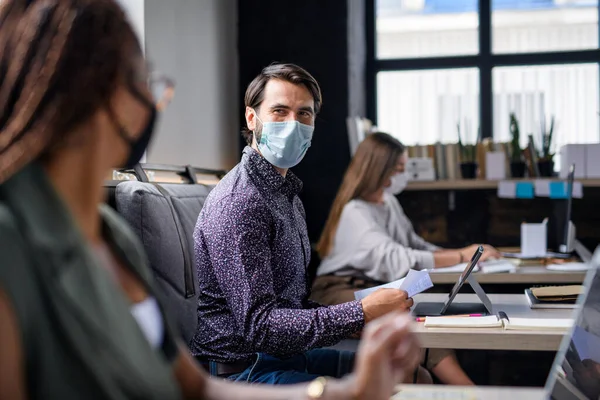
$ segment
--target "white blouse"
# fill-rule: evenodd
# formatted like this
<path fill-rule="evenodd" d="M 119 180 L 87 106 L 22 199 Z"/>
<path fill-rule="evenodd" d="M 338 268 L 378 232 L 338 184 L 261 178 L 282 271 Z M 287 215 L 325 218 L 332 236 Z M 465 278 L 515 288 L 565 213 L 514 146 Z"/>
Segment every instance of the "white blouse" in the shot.
<path fill-rule="evenodd" d="M 362 276 L 383 282 L 387 282 L 402 278 L 408 273 L 409 269 L 432 269 L 434 265 L 433 251 L 440 249 L 416 234 L 412 224 L 406 215 L 397 199 L 392 195 L 384 194 L 384 204 L 377 204 L 359 200 L 352 200 L 343 209 L 337 229 L 330 254 L 322 260 L 317 273 L 319 275 L 333 274 L 343 276 Z"/>

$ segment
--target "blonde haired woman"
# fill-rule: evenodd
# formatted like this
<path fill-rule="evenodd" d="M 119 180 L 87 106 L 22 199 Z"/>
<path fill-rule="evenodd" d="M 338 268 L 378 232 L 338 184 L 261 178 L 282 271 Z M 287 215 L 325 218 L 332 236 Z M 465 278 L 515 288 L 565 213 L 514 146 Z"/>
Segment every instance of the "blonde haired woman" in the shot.
<path fill-rule="evenodd" d="M 448 267 L 468 260 L 474 252 L 478 245 L 457 249 L 444 249 L 427 242 L 417 234 L 395 196 L 403 190 L 408 180 L 404 172 L 406 160 L 405 148 L 398 140 L 385 133 L 378 132 L 370 135 L 360 144 L 346 172 L 341 186 L 336 197 L 317 248 L 322 261 L 318 270 L 312 293 L 313 299 L 324 304 L 336 304 L 352 300 L 354 291 L 404 277 L 410 269 L 428 269 Z M 452 352 L 444 351 L 431 351 L 427 366 L 442 382 L 450 384 L 473 384 L 458 364 Z M 498 256 L 498 252 L 487 245 L 482 260 Z"/>

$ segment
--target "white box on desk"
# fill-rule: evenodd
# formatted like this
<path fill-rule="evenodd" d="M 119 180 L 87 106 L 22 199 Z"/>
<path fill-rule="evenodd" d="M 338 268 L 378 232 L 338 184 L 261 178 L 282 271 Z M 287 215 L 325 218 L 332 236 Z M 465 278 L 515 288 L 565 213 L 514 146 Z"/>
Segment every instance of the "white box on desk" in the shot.
<path fill-rule="evenodd" d="M 593 144 L 589 144 L 585 146 L 586 152 L 586 178 L 600 178 L 600 143 L 595 143 Z"/>
<path fill-rule="evenodd" d="M 561 147 L 560 151 L 561 161 L 559 176 L 564 179 L 568 177 L 569 169 L 571 164 L 575 164 L 575 178 L 586 178 L 586 145 L 584 144 L 568 144 Z"/>
<path fill-rule="evenodd" d="M 405 170 L 408 176 L 409 180 L 414 181 L 431 181 L 435 180 L 435 171 L 433 165 L 433 160 L 430 158 L 408 158 L 407 162 L 405 166 Z"/>
<path fill-rule="evenodd" d="M 497 151 L 493 152 L 487 152 L 485 161 L 486 165 L 485 171 L 487 180 L 502 180 L 506 178 L 506 154 L 501 151 Z"/>
<path fill-rule="evenodd" d="M 543 257 L 547 252 L 547 218 L 541 223 L 521 223 L 521 255 L 528 257 Z"/>

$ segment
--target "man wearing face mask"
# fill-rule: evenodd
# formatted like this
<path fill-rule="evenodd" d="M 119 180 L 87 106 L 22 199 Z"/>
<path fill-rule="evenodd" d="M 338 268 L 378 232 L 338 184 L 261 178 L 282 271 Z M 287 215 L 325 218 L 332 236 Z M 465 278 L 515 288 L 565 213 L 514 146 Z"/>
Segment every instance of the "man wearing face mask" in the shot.
<path fill-rule="evenodd" d="M 298 196 L 303 184 L 290 170 L 302 160 L 311 144 L 316 116 L 321 106 L 321 93 L 317 82 L 308 72 L 293 64 L 275 64 L 266 68 L 250 83 L 245 96 L 247 130 L 243 133 L 249 145 L 244 149 L 241 162 L 228 173 L 210 193 L 198 219 L 194 235 L 196 260 L 200 292 L 198 308 L 199 328 L 191 344 L 192 353 L 215 375 L 233 380 L 281 384 L 308 381 L 322 375 L 340 377 L 350 372 L 354 362 L 354 353 L 316 348 L 332 345 L 360 331 L 366 323 L 393 310 L 407 310 L 414 304 L 404 291 L 389 289 L 378 291 L 365 299 L 329 307 L 325 307 L 307 300 L 309 293 L 306 271 L 311 253 L 303 206 Z"/>
<path fill-rule="evenodd" d="M 353 299 L 355 291 L 403 278 L 411 268 L 419 270 L 446 267 L 468 261 L 478 246 L 474 245 L 459 249 L 444 249 L 427 242 L 417 234 L 396 197 L 405 189 L 408 179 L 405 169 L 407 159 L 404 146 L 396 139 L 385 133 L 377 132 L 369 135 L 360 143 L 347 171 L 332 207 L 317 248 L 322 261 L 317 272 L 317 277 L 313 285 L 311 299 L 323 304 L 336 305 Z M 473 383 L 461 369 L 452 352 L 444 351 L 430 351 L 426 366 L 444 383 L 466 385 Z M 482 260 L 499 256 L 498 251 L 486 245 Z"/>

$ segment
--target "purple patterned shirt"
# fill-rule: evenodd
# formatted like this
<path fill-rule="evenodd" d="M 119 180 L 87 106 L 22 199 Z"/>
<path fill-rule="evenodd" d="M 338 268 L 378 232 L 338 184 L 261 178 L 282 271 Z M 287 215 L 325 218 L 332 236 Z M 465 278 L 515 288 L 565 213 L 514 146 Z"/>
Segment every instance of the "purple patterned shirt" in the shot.
<path fill-rule="evenodd" d="M 285 179 L 252 148 L 246 147 L 240 163 L 226 175 L 210 193 L 199 216 L 194 234 L 196 262 L 200 294 L 198 308 L 199 327 L 191 345 L 193 354 L 207 360 L 230 362 L 250 359 L 256 353 L 260 352 L 282 357 L 300 353 L 313 348 L 332 345 L 360 330 L 365 323 L 361 304 L 357 301 L 334 306 L 321 306 L 307 300 L 308 294 L 306 269 L 310 258 L 310 243 L 308 238 L 303 205 L 297 195 L 302 187 L 302 182 L 290 171 Z"/>

